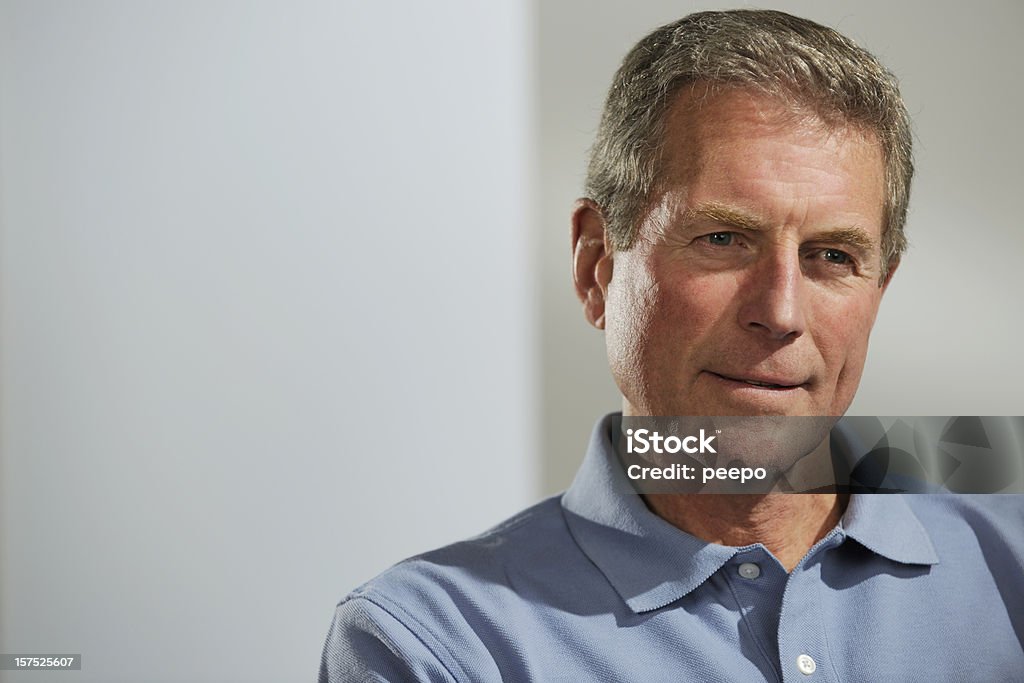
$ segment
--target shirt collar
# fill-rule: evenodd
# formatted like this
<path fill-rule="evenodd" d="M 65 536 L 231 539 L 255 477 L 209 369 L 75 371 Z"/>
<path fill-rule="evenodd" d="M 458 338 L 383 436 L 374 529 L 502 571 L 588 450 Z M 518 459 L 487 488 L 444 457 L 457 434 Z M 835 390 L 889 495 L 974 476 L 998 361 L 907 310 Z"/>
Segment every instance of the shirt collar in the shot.
<path fill-rule="evenodd" d="M 620 596 L 635 613 L 657 609 L 677 600 L 697 588 L 742 549 L 705 542 L 676 528 L 650 511 L 638 494 L 622 493 L 631 489 L 610 440 L 611 415 L 607 415 L 595 426 L 584 461 L 572 484 L 561 500 L 570 532 L 581 549 L 605 576 Z M 938 560 L 928 535 L 902 496 L 894 494 L 861 495 L 853 494 L 840 527 L 841 531 L 875 553 L 897 562 L 913 564 L 936 564 Z"/>
<path fill-rule="evenodd" d="M 873 552 L 894 561 L 905 564 L 935 565 L 940 562 L 928 533 L 912 510 L 902 494 L 852 494 L 846 511 L 840 525 L 845 534 Z"/>

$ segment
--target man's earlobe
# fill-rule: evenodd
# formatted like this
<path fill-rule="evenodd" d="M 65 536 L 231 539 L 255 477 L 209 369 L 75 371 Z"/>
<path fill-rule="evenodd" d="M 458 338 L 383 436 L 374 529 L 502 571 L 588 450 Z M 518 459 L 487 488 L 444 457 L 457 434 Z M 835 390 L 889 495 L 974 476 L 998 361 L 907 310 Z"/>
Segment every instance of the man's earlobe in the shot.
<path fill-rule="evenodd" d="M 608 286 L 611 280 L 613 263 L 611 246 L 608 240 L 604 218 L 597 204 L 591 200 L 583 198 L 576 201 L 572 216 L 573 279 L 577 295 L 583 306 L 584 314 L 589 323 L 599 329 L 605 329 L 605 309 Z"/>

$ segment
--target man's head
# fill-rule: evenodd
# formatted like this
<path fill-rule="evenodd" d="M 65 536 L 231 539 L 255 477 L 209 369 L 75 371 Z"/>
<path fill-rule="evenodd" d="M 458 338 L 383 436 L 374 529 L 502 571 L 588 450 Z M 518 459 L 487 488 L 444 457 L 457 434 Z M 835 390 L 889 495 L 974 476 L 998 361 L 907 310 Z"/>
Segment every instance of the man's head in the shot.
<path fill-rule="evenodd" d="M 679 94 L 698 82 L 714 89 L 738 88 L 780 100 L 796 114 L 816 115 L 830 126 L 851 125 L 875 134 L 884 154 L 886 191 L 882 273 L 898 261 L 907 244 L 903 232 L 913 171 L 910 123 L 896 80 L 873 56 L 836 31 L 804 19 L 769 9 L 695 13 L 653 31 L 632 49 L 617 72 L 610 89 L 588 169 L 585 193 L 601 207 L 615 248 L 624 249 L 632 244 L 641 216 L 657 192 L 665 160 L 663 147 L 667 117 Z"/>
<path fill-rule="evenodd" d="M 873 57 L 830 29 L 776 12 L 697 13 L 653 32 L 630 52 L 612 84 L 589 169 L 587 194 L 574 213 L 575 280 L 588 320 L 606 331 L 610 367 L 624 396 L 626 413 L 659 415 L 844 414 L 858 385 L 876 310 L 905 245 L 903 229 L 912 168 L 908 119 L 894 79 Z"/>

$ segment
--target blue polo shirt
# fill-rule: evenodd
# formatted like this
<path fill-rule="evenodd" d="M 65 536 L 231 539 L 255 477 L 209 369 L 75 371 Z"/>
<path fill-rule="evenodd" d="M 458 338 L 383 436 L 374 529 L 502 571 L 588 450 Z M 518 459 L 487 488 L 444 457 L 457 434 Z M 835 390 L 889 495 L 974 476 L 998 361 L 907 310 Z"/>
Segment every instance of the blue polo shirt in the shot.
<path fill-rule="evenodd" d="M 843 519 L 788 573 L 762 544 L 734 547 L 705 543 L 650 513 L 639 496 L 621 493 L 625 479 L 610 442 L 607 417 L 596 426 L 584 463 L 567 493 L 542 502 L 480 536 L 404 561 L 356 590 L 338 605 L 323 653 L 319 681 L 723 681 L 831 681 L 1024 681 L 1024 497 L 1004 495 L 898 494 L 852 495 Z"/>

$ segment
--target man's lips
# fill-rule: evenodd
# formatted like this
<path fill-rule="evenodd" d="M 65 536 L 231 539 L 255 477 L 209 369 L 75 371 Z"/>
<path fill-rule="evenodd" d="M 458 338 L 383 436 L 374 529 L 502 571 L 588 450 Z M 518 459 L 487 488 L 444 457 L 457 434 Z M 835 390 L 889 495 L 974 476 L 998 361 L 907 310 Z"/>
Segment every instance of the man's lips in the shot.
<path fill-rule="evenodd" d="M 728 375 L 711 371 L 705 371 L 722 380 L 740 385 L 744 385 L 754 387 L 761 389 L 778 390 L 790 390 L 800 388 L 805 386 L 807 382 L 790 378 L 776 376 L 760 375 L 750 375 L 736 376 Z"/>

